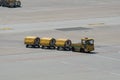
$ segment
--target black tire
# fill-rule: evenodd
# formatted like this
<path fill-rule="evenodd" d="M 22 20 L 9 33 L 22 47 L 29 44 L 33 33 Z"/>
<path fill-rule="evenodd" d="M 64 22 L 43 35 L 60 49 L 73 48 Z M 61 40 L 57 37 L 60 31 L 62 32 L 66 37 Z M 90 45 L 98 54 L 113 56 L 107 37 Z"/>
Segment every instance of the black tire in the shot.
<path fill-rule="evenodd" d="M 39 44 L 38 47 L 39 48 L 40 48 Z"/>
<path fill-rule="evenodd" d="M 57 47 L 57 50 L 60 50 L 60 47 Z"/>
<path fill-rule="evenodd" d="M 71 48 L 67 47 L 63 49 L 66 51 L 70 51 L 70 49 Z"/>
<path fill-rule="evenodd" d="M 18 3 L 17 2 L 19 1 L 16 1 L 14 5 L 15 9 L 17 7 Z"/>
<path fill-rule="evenodd" d="M 84 52 L 83 53 L 86 51 L 82 48 L 81 47 L 80 52 Z"/>
<path fill-rule="evenodd" d="M 47 49 L 51 49 L 51 47 L 49 46 L 47 46 Z"/>
<path fill-rule="evenodd" d="M 75 52 L 75 48 L 73 47 L 72 46 L 72 51 Z"/>
<path fill-rule="evenodd" d="M 26 48 L 30 47 L 28 46 L 30 45 L 26 45 Z"/>
<path fill-rule="evenodd" d="M 9 3 L 7 6 L 10 8 L 14 8 L 15 7 L 15 3 Z"/>
<path fill-rule="evenodd" d="M 44 46 L 41 46 L 42 49 L 44 49 Z"/>
<path fill-rule="evenodd" d="M 53 46 L 49 47 L 49 49 L 56 49 L 54 48 L 56 47 Z"/>
<path fill-rule="evenodd" d="M 3 7 L 7 7 L 7 3 L 6 2 L 2 2 L 1 5 Z"/>
<path fill-rule="evenodd" d="M 52 49 L 55 49 L 55 46 L 53 46 Z"/>
<path fill-rule="evenodd" d="M 17 1 L 16 4 L 17 7 L 21 7 L 21 2 L 19 1 Z"/>
<path fill-rule="evenodd" d="M 32 48 L 36 48 L 36 46 L 34 45 L 32 45 Z"/>
<path fill-rule="evenodd" d="M 0 6 L 2 6 L 2 4 L 1 0 L 0 1 Z"/>
<path fill-rule="evenodd" d="M 89 50 L 87 53 L 91 53 Z"/>
<path fill-rule="evenodd" d="M 38 45 L 33 45 L 33 48 L 40 48 L 40 46 Z"/>

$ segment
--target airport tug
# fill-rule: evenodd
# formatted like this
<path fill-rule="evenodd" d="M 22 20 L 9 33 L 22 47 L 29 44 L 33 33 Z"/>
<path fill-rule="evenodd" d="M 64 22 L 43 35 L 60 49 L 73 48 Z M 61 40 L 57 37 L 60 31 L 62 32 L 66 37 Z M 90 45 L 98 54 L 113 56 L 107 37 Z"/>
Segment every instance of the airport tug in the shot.
<path fill-rule="evenodd" d="M 81 38 L 81 43 L 72 43 L 72 51 L 75 52 L 82 52 L 89 53 L 94 50 L 94 39 L 84 38 L 82 40 Z"/>

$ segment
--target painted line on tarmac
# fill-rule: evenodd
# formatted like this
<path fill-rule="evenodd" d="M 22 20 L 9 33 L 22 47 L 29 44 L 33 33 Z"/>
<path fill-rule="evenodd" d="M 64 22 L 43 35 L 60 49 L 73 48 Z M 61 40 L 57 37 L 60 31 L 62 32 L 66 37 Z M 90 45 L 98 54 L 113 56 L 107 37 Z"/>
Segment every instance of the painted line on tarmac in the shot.
<path fill-rule="evenodd" d="M 0 30 L 13 30 L 13 28 L 7 27 L 3 27 L 5 28 L 0 28 Z"/>
<path fill-rule="evenodd" d="M 104 26 L 106 24 L 104 23 L 92 23 L 87 25 L 91 26 Z"/>

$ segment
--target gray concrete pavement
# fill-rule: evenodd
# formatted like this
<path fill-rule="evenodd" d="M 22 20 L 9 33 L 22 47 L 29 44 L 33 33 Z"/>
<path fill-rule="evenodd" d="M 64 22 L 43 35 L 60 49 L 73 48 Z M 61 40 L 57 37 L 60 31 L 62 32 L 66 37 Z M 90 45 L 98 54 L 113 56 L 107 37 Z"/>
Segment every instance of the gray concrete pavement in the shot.
<path fill-rule="evenodd" d="M 21 80 L 37 80 L 41 79 L 48 80 L 67 80 L 65 79 L 74 80 L 72 79 L 78 80 L 82 79 L 83 80 L 102 80 L 100 79 L 107 80 L 105 79 L 114 80 L 119 80 L 120 78 L 120 69 L 119 71 L 120 63 L 120 45 L 119 38 L 117 38 L 119 31 L 119 26 L 109 26 L 109 28 L 105 27 L 107 26 L 101 26 L 103 27 L 98 27 L 86 30 L 82 30 L 64 31 L 54 30 L 40 31 L 42 30 L 27 32 L 20 33 L 2 34 L 0 36 L 3 38 L 0 38 L 0 45 L 1 43 L 0 52 L 0 71 L 1 71 L 0 75 L 0 79 L 5 80 L 9 80 L 7 79 L 14 80 L 16 79 Z M 94 54 L 76 53 L 78 52 L 65 51 L 49 50 L 39 49 L 25 48 L 25 45 L 23 44 L 23 40 L 25 36 L 30 35 L 45 36 L 49 36 L 57 38 L 62 37 L 66 38 L 66 37 L 71 39 L 74 41 L 80 41 L 80 38 L 87 35 L 87 36 L 95 38 L 95 49 Z M 113 36 L 107 36 L 108 34 Z M 99 31 L 102 33 L 97 33 Z M 70 32 L 71 33 L 73 34 L 71 36 Z M 108 32 L 110 33 L 105 33 Z M 97 34 L 92 34 L 95 33 Z M 111 39 L 113 40 L 108 40 Z"/>
<path fill-rule="evenodd" d="M 55 80 L 55 79 L 59 80 L 63 80 L 67 79 L 71 80 L 75 79 L 77 80 L 81 79 L 86 80 L 99 80 L 103 79 L 103 80 L 107 79 L 112 80 L 119 80 L 120 78 L 120 73 L 119 68 L 120 62 L 119 64 L 120 58 L 117 59 L 115 56 L 110 57 L 109 55 L 114 55 L 119 56 L 119 54 L 117 53 L 108 53 L 110 54 L 104 53 L 105 54 L 98 52 L 100 53 L 94 54 L 88 54 L 76 53 L 68 52 L 56 51 L 42 50 L 38 50 L 38 53 L 34 52 L 27 54 L 9 55 L 4 56 L 0 56 L 0 64 L 1 62 L 0 70 L 1 68 L 0 78 L 4 80 L 12 79 L 15 80 L 15 79 L 22 80 L 20 79 L 27 80 L 32 80 L 36 79 L 37 80 L 41 79 L 48 80 Z M 120 49 L 120 46 L 119 47 Z"/>
<path fill-rule="evenodd" d="M 61 21 L 43 22 L 35 23 L 31 23 L 27 24 L 29 23 L 23 24 L 25 23 L 21 24 L 12 24 L 0 25 L 0 33 L 6 33 L 11 32 L 9 33 L 23 32 L 27 31 L 40 30 L 50 30 L 62 28 L 74 28 L 79 27 L 92 28 L 98 26 L 107 26 L 114 25 L 112 26 L 116 25 L 120 25 L 119 20 L 120 20 L 120 16 L 116 16 L 118 17 L 111 17 L 95 18 L 85 19 L 79 20 L 75 20 Z M 8 28 L 8 30 L 4 30 L 6 29 Z"/>
<path fill-rule="evenodd" d="M 54 0 L 32 0 L 34 1 L 26 0 L 22 0 L 22 8 L 8 8 L 0 7 L 0 64 L 0 80 L 120 80 L 120 36 L 119 38 L 120 32 L 120 22 L 119 24 L 120 18 L 120 0 L 99 0 L 101 1 L 95 0 L 58 0 L 60 1 Z M 74 42 L 80 42 L 80 39 L 84 37 L 95 38 L 95 50 L 92 54 L 80 53 L 68 51 L 62 51 L 43 49 L 39 49 L 26 48 L 24 44 L 24 38 L 29 35 L 33 35 L 41 37 L 67 38 L 71 39 Z"/>

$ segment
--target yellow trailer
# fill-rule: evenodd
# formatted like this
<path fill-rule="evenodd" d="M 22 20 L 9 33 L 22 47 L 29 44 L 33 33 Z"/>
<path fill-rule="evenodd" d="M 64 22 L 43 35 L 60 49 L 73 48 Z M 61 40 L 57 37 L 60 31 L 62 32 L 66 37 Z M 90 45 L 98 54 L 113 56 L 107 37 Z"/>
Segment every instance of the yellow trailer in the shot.
<path fill-rule="evenodd" d="M 26 38 L 25 36 L 24 43 L 25 45 L 26 43 L 26 48 L 31 47 L 35 48 L 39 48 L 40 47 L 39 43 L 40 45 L 40 38 L 35 36 L 27 36 Z"/>
<path fill-rule="evenodd" d="M 57 50 L 70 50 L 71 48 L 71 44 L 72 44 L 71 40 L 67 39 L 57 39 L 55 45 L 57 48 Z"/>
<path fill-rule="evenodd" d="M 41 48 L 42 48 L 55 49 L 55 44 L 56 40 L 53 38 L 49 38 L 43 37 L 45 38 L 41 38 L 40 41 Z"/>

